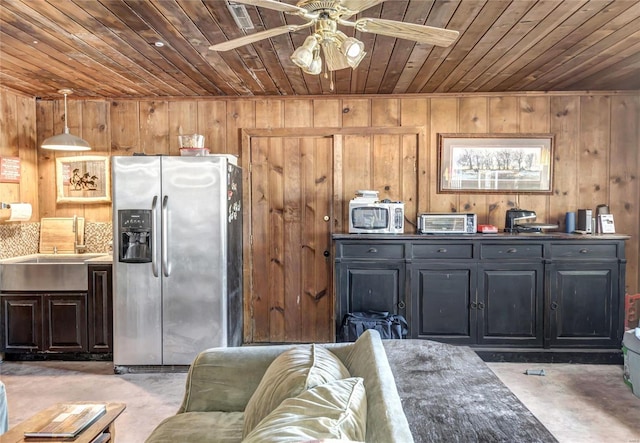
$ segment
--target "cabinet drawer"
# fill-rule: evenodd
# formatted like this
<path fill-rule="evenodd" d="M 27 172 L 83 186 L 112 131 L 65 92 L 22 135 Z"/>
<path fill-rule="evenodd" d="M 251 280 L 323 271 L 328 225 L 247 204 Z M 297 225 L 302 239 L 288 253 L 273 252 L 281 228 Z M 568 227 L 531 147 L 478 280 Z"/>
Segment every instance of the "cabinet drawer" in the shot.
<path fill-rule="evenodd" d="M 469 259 L 473 257 L 473 244 L 413 244 L 413 258 L 420 259 L 426 258 L 461 259 Z"/>
<path fill-rule="evenodd" d="M 346 244 L 342 246 L 342 258 L 357 258 L 380 259 L 387 259 L 404 258 L 404 244 Z"/>
<path fill-rule="evenodd" d="M 481 259 L 488 259 L 507 258 L 512 259 L 529 258 L 534 259 L 543 257 L 543 244 L 496 244 L 484 245 L 481 245 Z"/>
<path fill-rule="evenodd" d="M 613 244 L 552 244 L 551 251 L 551 255 L 553 259 L 572 258 L 577 258 L 581 259 L 588 258 L 617 258 L 617 245 Z"/>

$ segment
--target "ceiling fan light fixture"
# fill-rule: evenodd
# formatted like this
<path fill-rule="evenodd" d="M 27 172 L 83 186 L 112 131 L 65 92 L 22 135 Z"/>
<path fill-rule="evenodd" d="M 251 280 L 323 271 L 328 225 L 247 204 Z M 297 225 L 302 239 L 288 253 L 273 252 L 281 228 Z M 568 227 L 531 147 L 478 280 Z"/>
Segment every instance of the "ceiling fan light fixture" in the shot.
<path fill-rule="evenodd" d="M 318 50 L 317 49 L 314 57 L 308 68 L 304 69 L 303 67 L 303 71 L 308 74 L 315 75 L 319 75 L 322 71 L 322 61 L 320 57 L 320 51 Z"/>
<path fill-rule="evenodd" d="M 341 50 L 344 55 L 349 59 L 353 59 L 354 60 L 359 58 L 364 51 L 364 44 L 359 40 L 353 37 L 347 37 L 342 43 Z"/>
<path fill-rule="evenodd" d="M 356 69 L 362 60 L 363 60 L 367 53 L 363 51 L 355 58 L 346 57 L 347 61 L 347 62 L 352 69 Z"/>
<path fill-rule="evenodd" d="M 315 36 L 311 35 L 305 39 L 303 45 L 296 49 L 290 57 L 294 64 L 298 66 L 303 69 L 309 69 L 314 60 L 314 52 L 317 52 L 318 42 Z"/>
<path fill-rule="evenodd" d="M 45 141 L 41 144 L 41 148 L 50 150 L 71 151 L 87 151 L 92 149 L 88 142 L 79 137 L 73 135 L 69 133 L 69 129 L 67 125 L 68 114 L 67 109 L 67 95 L 72 93 L 73 91 L 69 89 L 63 89 L 58 91 L 60 93 L 64 95 L 64 132 L 61 134 L 55 135 L 44 140 Z"/>

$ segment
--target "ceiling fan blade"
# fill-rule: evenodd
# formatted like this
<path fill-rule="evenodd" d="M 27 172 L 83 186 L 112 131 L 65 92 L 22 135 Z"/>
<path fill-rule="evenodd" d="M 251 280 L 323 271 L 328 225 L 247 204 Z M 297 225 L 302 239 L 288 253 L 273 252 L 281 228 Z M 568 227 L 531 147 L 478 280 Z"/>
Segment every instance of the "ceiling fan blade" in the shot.
<path fill-rule="evenodd" d="M 386 0 L 341 0 L 340 4 L 347 9 L 355 13 L 359 12 L 377 5 L 378 4 L 383 2 Z"/>
<path fill-rule="evenodd" d="M 437 46 L 446 47 L 450 45 L 457 39 L 459 32 L 452 30 L 396 21 L 376 18 L 363 18 L 354 22 L 355 27 L 358 31 L 367 32 L 411 40 L 421 43 L 427 43 Z"/>
<path fill-rule="evenodd" d="M 211 50 L 218 51 L 228 51 L 250 43 L 280 35 L 290 32 L 294 32 L 311 26 L 314 22 L 310 22 L 302 25 L 287 25 L 270 29 L 241 37 L 231 40 L 212 45 L 208 48 Z"/>
<path fill-rule="evenodd" d="M 348 63 L 347 59 L 340 51 L 337 46 L 335 42 L 324 42 L 322 45 L 324 60 L 326 67 L 329 71 L 333 71 L 348 68 L 350 67 Z"/>
<path fill-rule="evenodd" d="M 304 15 L 307 11 L 297 6 L 284 3 L 274 0 L 232 0 L 236 3 L 244 4 L 267 8 L 280 11 L 287 13 L 295 14 Z"/>

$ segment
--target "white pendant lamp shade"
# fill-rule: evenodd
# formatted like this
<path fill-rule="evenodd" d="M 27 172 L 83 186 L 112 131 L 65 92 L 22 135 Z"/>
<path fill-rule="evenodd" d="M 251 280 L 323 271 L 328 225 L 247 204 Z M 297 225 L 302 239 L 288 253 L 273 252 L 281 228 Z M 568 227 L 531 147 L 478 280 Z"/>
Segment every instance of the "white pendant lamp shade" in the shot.
<path fill-rule="evenodd" d="M 42 143 L 41 147 L 44 149 L 68 151 L 84 151 L 91 150 L 90 145 L 84 140 L 69 133 L 68 128 L 65 128 L 65 132 L 48 138 Z"/>
<path fill-rule="evenodd" d="M 69 133 L 69 129 L 67 125 L 68 112 L 67 111 L 67 95 L 73 92 L 68 89 L 64 89 L 57 92 L 64 94 L 64 122 L 65 126 L 62 134 L 55 135 L 44 140 L 41 146 L 43 149 L 67 151 L 86 151 L 91 150 L 90 144 L 81 138 Z"/>

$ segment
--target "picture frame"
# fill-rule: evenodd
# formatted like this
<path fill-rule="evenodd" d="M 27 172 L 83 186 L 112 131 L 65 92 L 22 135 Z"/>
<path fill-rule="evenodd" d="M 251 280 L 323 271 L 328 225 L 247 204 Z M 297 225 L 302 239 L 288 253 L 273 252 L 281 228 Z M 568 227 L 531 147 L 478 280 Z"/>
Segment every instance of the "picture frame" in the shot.
<path fill-rule="evenodd" d="M 438 193 L 525 193 L 552 194 L 554 134 L 463 134 L 439 133 L 438 138 Z"/>
<path fill-rule="evenodd" d="M 57 203 L 80 203 L 84 204 L 97 203 L 106 203 L 111 202 L 110 157 L 106 156 L 79 156 L 75 157 L 56 157 L 56 177 Z"/>

